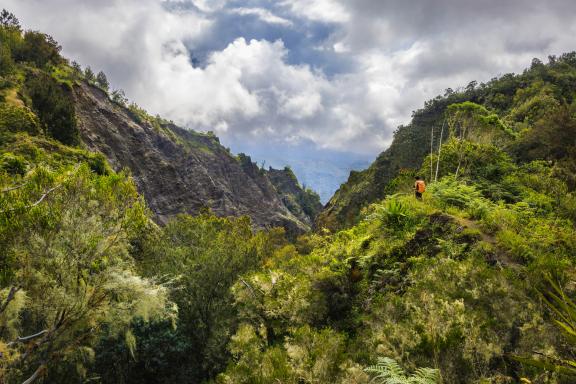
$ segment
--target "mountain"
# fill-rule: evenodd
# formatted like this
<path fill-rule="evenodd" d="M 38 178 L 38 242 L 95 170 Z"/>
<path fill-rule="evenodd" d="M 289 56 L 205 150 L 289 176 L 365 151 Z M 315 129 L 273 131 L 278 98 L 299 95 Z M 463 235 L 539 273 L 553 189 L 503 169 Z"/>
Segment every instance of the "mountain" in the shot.
<path fill-rule="evenodd" d="M 84 81 L 77 81 L 72 88 L 80 138 L 89 150 L 104 154 L 114 170 L 129 169 L 140 191 L 160 222 L 165 222 L 169 218 L 180 213 L 197 213 L 207 207 L 220 216 L 249 216 L 257 227 L 284 226 L 290 233 L 301 233 L 310 229 L 313 218 L 300 209 L 292 207 L 292 211 L 286 206 L 265 172 L 261 172 L 251 161 L 234 156 L 220 144 L 218 138 L 210 134 L 203 134 L 180 128 L 171 123 L 147 116 L 144 112 L 134 107 L 128 108 L 119 103 L 113 102 L 105 91 Z"/>
<path fill-rule="evenodd" d="M 289 237 L 279 228 L 256 230 L 249 217 L 215 216 L 263 210 L 273 217 L 254 217 L 265 227 L 278 218 L 308 226 L 320 207 L 317 195 L 301 186 L 290 168 L 265 170 L 243 154 L 232 156 L 213 135 L 185 131 L 126 102 L 118 92 L 108 93 L 104 75 L 70 66 L 59 54 L 59 47 L 50 37 L 34 31 L 22 32 L 14 15 L 0 12 L 0 322 L 0 381 L 8 383 L 217 383 L 221 384 L 268 383 L 368 384 L 378 382 L 445 384 L 478 383 L 573 383 L 576 372 L 576 99 L 576 52 L 550 58 L 547 65 L 537 60 L 522 74 L 505 76 L 433 99 L 396 133 L 394 144 L 367 170 L 353 173 L 320 218 L 334 227 Z M 416 175 L 426 176 L 429 185 L 421 200 L 415 198 L 411 189 Z"/>
<path fill-rule="evenodd" d="M 423 108 L 415 111 L 409 124 L 397 128 L 391 145 L 364 171 L 352 171 L 346 183 L 342 184 L 319 215 L 317 221 L 318 227 L 325 227 L 333 230 L 347 227 L 357 222 L 362 208 L 387 196 L 389 183 L 405 169 L 417 170 L 431 150 L 438 151 L 441 138 L 444 143 L 449 136 L 446 112 L 450 105 L 467 101 L 477 103 L 495 112 L 518 132 L 527 133 L 538 120 L 543 118 L 543 110 L 547 108 L 551 110 L 561 104 L 574 102 L 572 92 L 576 84 L 575 78 L 576 54 L 568 53 L 559 57 L 551 56 L 549 64 L 544 64 L 536 58 L 530 67 L 521 74 L 507 74 L 483 83 L 472 82 L 462 89 L 455 91 L 449 88 L 444 94 L 426 102 Z M 532 143 L 535 147 L 520 149 L 518 142 L 517 147 L 508 149 L 519 158 L 525 158 L 527 150 L 537 152 L 537 143 Z M 430 180 L 433 173 L 429 167 L 427 173 L 420 176 Z"/>

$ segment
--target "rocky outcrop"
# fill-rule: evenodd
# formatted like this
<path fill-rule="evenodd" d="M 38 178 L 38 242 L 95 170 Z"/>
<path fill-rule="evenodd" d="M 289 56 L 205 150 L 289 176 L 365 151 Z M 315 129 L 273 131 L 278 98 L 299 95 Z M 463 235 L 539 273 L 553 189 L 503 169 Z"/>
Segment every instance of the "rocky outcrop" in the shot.
<path fill-rule="evenodd" d="M 140 118 L 131 111 L 109 100 L 108 95 L 99 89 L 83 83 L 74 87 L 77 117 L 81 139 L 89 149 L 103 153 L 115 170 L 129 169 L 139 189 L 159 222 L 164 222 L 170 217 L 180 213 L 195 214 L 207 207 L 220 216 L 249 216 L 256 227 L 284 226 L 290 234 L 298 234 L 310 229 L 309 222 L 296 216 L 287 208 L 266 176 L 253 169 L 244 164 L 221 145 L 215 136 L 182 129 L 172 124 L 153 124 Z"/>
<path fill-rule="evenodd" d="M 308 225 L 312 226 L 316 217 L 323 207 L 320 201 L 319 195 L 309 189 L 301 187 L 294 173 L 289 167 L 279 170 L 270 167 L 266 172 L 267 176 L 279 194 L 285 206 L 297 217 Z"/>

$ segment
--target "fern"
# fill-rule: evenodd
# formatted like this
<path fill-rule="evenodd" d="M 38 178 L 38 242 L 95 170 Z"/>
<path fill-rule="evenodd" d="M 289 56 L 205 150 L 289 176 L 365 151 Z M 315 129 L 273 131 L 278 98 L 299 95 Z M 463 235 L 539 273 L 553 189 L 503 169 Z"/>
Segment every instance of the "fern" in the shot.
<path fill-rule="evenodd" d="M 562 332 L 569 344 L 573 347 L 576 345 L 576 302 L 569 298 L 557 282 L 550 277 L 546 277 L 551 287 L 549 290 L 541 295 L 544 301 L 551 311 L 557 317 L 554 322 Z M 544 359 L 537 359 L 529 357 L 514 356 L 514 358 L 524 364 L 539 368 L 548 371 L 553 371 L 568 376 L 576 377 L 576 360 L 566 359 L 556 356 L 550 356 L 542 355 Z"/>
<path fill-rule="evenodd" d="M 380 384 L 437 384 L 440 382 L 438 369 L 428 368 L 419 368 L 411 375 L 407 375 L 401 366 L 393 359 L 386 357 L 381 357 L 377 359 L 377 364 L 366 368 L 365 371 L 372 374 L 373 376 L 372 382 Z"/>

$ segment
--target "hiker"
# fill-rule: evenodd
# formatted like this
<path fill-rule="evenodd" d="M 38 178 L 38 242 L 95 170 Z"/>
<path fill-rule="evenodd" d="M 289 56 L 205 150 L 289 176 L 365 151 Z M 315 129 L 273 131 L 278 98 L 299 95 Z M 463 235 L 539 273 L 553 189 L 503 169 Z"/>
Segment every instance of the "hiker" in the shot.
<path fill-rule="evenodd" d="M 425 191 L 426 189 L 426 185 L 424 181 L 420 176 L 416 176 L 415 179 L 416 180 L 414 186 L 415 193 L 415 197 L 419 200 L 422 200 L 422 195 Z"/>

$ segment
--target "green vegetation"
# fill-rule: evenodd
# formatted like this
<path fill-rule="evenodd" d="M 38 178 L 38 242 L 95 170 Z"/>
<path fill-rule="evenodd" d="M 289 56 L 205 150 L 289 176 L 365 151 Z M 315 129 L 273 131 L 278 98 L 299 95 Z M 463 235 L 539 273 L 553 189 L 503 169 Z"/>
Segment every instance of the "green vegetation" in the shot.
<path fill-rule="evenodd" d="M 217 218 L 208 211 L 195 217 L 181 215 L 158 227 L 128 174 L 113 172 L 103 156 L 84 150 L 77 134 L 70 91 L 79 79 L 97 81 L 105 88 L 104 78 L 76 64 L 69 66 L 58 54 L 58 45 L 44 34 L 22 32 L 14 15 L 0 13 L 0 368 L 1 383 L 287 383 L 574 383 L 576 247 L 576 97 L 576 54 L 566 54 L 545 64 L 536 61 L 522 75 L 509 75 L 436 98 L 417 111 L 410 125 L 398 129 L 393 146 L 367 171 L 353 173 L 320 221 L 331 226 L 289 241 L 281 229 L 254 232 L 247 218 Z M 429 186 L 421 202 L 412 197 L 413 177 L 425 174 Z M 170 124 L 133 106 L 133 116 L 164 128 Z M 267 175 L 247 155 L 238 155 L 238 161 L 257 177 Z M 291 170 L 279 171 L 287 189 L 295 184 Z M 314 195 L 306 191 L 300 206 L 314 208 Z M 207 133 L 206 146 L 218 139 Z"/>

